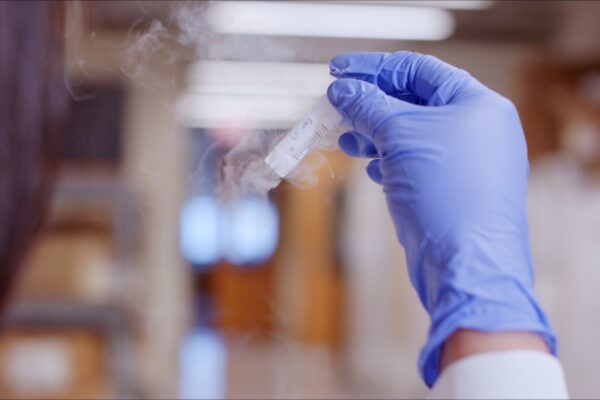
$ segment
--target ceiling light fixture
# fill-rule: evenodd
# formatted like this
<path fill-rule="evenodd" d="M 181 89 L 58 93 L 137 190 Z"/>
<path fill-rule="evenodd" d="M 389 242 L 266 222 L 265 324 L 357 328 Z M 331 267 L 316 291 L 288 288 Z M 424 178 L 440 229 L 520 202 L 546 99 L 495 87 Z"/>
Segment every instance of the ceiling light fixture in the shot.
<path fill-rule="evenodd" d="M 453 32 L 455 24 L 452 14 L 445 10 L 432 7 L 410 7 L 391 5 L 369 4 L 283 2 L 252 1 L 224 1 L 212 3 L 208 10 L 208 22 L 216 32 L 227 34 L 327 37 L 405 40 L 426 40 L 430 41 L 447 39 Z"/>

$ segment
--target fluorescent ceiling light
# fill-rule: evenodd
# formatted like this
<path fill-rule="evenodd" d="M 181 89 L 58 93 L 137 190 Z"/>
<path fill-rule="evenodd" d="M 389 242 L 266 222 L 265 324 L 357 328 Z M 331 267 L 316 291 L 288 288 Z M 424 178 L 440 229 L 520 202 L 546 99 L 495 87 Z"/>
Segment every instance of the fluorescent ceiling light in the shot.
<path fill-rule="evenodd" d="M 318 98 L 325 95 L 328 85 L 333 81 L 327 64 L 252 62 L 214 61 L 199 61 L 189 67 L 186 73 L 187 89 L 177 103 L 177 115 L 180 123 L 185 126 L 194 127 L 216 128 L 225 126 L 231 127 L 288 129 L 313 107 Z"/>
<path fill-rule="evenodd" d="M 431 7 L 435 7 L 447 9 L 468 10 L 481 10 L 489 8 L 493 5 L 494 1 L 486 0 L 441 0 L 436 1 L 432 0 L 418 0 L 414 1 L 406 0 L 406 3 L 411 3 L 414 5 Z"/>
<path fill-rule="evenodd" d="M 495 2 L 495 0 L 367 0 L 362 3 L 377 5 L 377 4 L 388 5 L 408 6 L 431 7 L 435 7 L 445 9 L 468 10 L 482 10 L 491 7 Z M 347 3 L 352 3 L 352 1 L 348 1 Z M 334 0 L 330 2 L 338 1 Z"/>
<path fill-rule="evenodd" d="M 280 95 L 276 96 L 254 95 L 240 95 L 205 93 L 187 93 L 180 98 L 176 107 L 178 121 L 182 125 L 188 127 L 221 128 L 219 127 L 257 129 L 289 129 L 314 106 L 318 99 L 316 97 Z"/>
<path fill-rule="evenodd" d="M 254 62 L 214 61 L 200 61 L 191 65 L 186 72 L 186 83 L 190 91 L 197 93 L 212 93 L 242 95 L 248 94 L 253 95 L 273 95 L 318 96 L 324 95 L 328 85 L 334 80 L 329 73 L 329 64 L 304 63 Z"/>
<path fill-rule="evenodd" d="M 446 10 L 430 7 L 406 7 L 402 6 L 337 3 L 309 3 L 253 1 L 222 1 L 211 4 L 208 10 L 208 21 L 212 28 L 219 33 L 235 34 L 296 36 L 356 38 L 406 40 L 442 40 L 447 38 L 453 33 L 455 24 L 452 14 Z"/>

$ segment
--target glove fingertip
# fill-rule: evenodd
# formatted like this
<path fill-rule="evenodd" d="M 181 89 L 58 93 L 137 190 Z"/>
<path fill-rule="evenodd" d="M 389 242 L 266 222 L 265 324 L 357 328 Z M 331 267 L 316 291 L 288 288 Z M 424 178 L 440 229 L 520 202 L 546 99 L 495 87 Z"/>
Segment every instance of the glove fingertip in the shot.
<path fill-rule="evenodd" d="M 349 65 L 347 54 L 342 54 L 335 57 L 330 61 L 329 65 L 330 73 L 334 76 L 339 76 L 343 74 Z"/>
<path fill-rule="evenodd" d="M 362 91 L 360 87 L 361 82 L 357 80 L 349 78 L 339 78 L 330 84 L 327 91 L 327 95 L 329 100 L 332 105 L 338 108 L 345 108 L 346 103 L 357 96 L 359 96 Z"/>
<path fill-rule="evenodd" d="M 355 136 L 352 132 L 348 132 L 341 135 L 338 140 L 339 147 L 343 150 L 343 152 L 350 156 L 355 157 L 359 156 L 359 149 L 358 142 Z"/>
<path fill-rule="evenodd" d="M 391 54 L 386 52 L 349 52 L 336 56 L 329 62 L 330 74 L 337 77 L 350 76 L 354 77 L 363 76 L 371 77 L 372 75 L 377 73 L 379 66 L 385 58 L 386 58 Z"/>
<path fill-rule="evenodd" d="M 339 147 L 343 150 L 344 153 L 352 157 L 356 157 L 371 158 L 378 157 L 378 152 L 373 142 L 369 139 L 354 130 L 350 132 L 347 132 L 340 136 L 338 140 Z"/>
<path fill-rule="evenodd" d="M 336 84 L 337 80 L 330 84 L 327 90 L 327 95 L 328 99 L 333 106 L 337 107 L 337 97 L 336 88 L 333 86 Z"/>
<path fill-rule="evenodd" d="M 370 161 L 366 168 L 367 175 L 368 175 L 370 179 L 379 184 L 382 184 L 382 176 L 380 168 L 380 159 L 375 159 L 375 160 Z"/>

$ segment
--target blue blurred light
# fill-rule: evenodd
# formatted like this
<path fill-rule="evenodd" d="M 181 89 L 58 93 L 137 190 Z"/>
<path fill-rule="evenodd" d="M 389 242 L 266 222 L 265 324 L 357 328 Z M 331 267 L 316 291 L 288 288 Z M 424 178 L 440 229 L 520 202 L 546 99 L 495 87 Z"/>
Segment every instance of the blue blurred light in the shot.
<path fill-rule="evenodd" d="M 189 199 L 184 206 L 181 215 L 181 247 L 184 257 L 197 268 L 206 269 L 223 258 L 236 265 L 248 265 L 262 263 L 272 256 L 277 246 L 279 235 L 279 218 L 277 210 L 273 203 L 253 198 L 240 199 L 226 204 L 219 204 L 215 198 L 206 196 Z"/>
<path fill-rule="evenodd" d="M 245 198 L 231 203 L 224 214 L 222 250 L 225 258 L 233 264 L 244 265 L 262 263 L 272 256 L 277 246 L 279 235 L 279 217 L 276 207 L 270 202 L 252 198 Z"/>
<path fill-rule="evenodd" d="M 219 207 L 214 198 L 205 196 L 189 199 L 182 209 L 180 228 L 181 249 L 184 257 L 190 262 L 197 265 L 208 265 L 216 263 L 220 257 L 219 230 L 220 215 Z"/>
<path fill-rule="evenodd" d="M 226 347 L 223 339 L 214 332 L 207 329 L 202 329 L 191 332 L 184 340 L 180 349 L 180 381 L 179 394 L 181 399 L 221 399 L 225 397 L 227 360 Z"/>

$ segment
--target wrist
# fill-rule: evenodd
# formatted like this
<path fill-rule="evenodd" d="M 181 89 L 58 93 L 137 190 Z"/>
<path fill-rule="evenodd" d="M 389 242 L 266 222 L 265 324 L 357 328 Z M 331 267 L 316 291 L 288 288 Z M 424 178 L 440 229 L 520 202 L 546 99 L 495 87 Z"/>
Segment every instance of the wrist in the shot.
<path fill-rule="evenodd" d="M 437 379 L 442 363 L 442 349 L 450 337 L 461 330 L 467 330 L 491 333 L 506 333 L 517 332 L 530 333 L 542 337 L 551 353 L 556 354 L 556 339 L 545 314 L 529 288 L 514 282 L 514 285 L 500 285 L 494 290 L 488 287 L 486 293 L 482 293 L 479 288 L 463 288 L 459 290 L 446 287 L 431 315 L 432 321 L 428 339 L 421 353 L 419 364 L 423 378 L 428 386 L 433 385 Z M 450 359 L 455 359 L 473 351 L 488 351 L 492 348 L 488 345 L 466 350 L 464 348 L 456 355 L 451 355 Z"/>
<path fill-rule="evenodd" d="M 440 373 L 450 364 L 461 359 L 475 354 L 501 351 L 518 350 L 531 350 L 546 353 L 550 353 L 548 346 L 543 337 L 538 334 L 529 332 L 484 332 L 468 329 L 460 329 L 455 332 L 447 339 L 442 348 L 442 354 L 440 364 Z"/>

